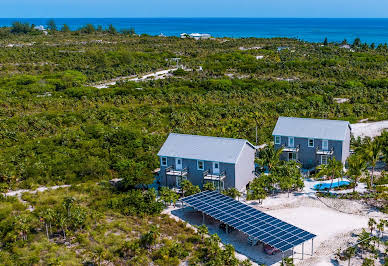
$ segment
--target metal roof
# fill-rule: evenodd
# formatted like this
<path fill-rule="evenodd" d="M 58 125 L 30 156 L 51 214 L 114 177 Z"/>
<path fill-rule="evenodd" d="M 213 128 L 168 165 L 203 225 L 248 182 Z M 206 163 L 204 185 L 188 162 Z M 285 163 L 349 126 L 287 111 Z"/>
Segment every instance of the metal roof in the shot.
<path fill-rule="evenodd" d="M 202 212 L 224 223 L 233 227 L 249 236 L 254 238 L 283 252 L 287 251 L 298 245 L 316 237 L 316 235 L 274 217 L 241 202 L 235 200 L 216 191 L 205 191 L 182 199 L 181 200 L 185 203 Z"/>
<path fill-rule="evenodd" d="M 205 136 L 180 134 L 171 133 L 163 145 L 158 154 L 158 156 L 162 156 L 180 158 L 219 162 L 230 163 L 236 163 L 243 148 L 247 144 L 253 148 L 255 147 L 246 140 L 242 139 L 225 138 Z"/>
<path fill-rule="evenodd" d="M 307 138 L 325 139 L 332 140 L 339 140 L 343 141 L 345 139 L 347 130 L 350 129 L 350 125 L 348 121 L 335 120 L 317 119 L 304 118 L 286 117 L 279 117 L 274 130 L 273 133 L 274 136 L 287 136 Z"/>

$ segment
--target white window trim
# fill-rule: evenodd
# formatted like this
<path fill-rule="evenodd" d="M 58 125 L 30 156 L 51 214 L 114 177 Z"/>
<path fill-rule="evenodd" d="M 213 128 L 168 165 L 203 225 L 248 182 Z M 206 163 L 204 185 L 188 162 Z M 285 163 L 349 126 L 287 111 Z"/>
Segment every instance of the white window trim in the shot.
<path fill-rule="evenodd" d="M 322 140 L 322 150 L 328 150 L 329 148 L 329 141 L 327 140 Z M 324 143 L 327 143 L 327 146 L 325 147 L 324 148 Z"/>
<path fill-rule="evenodd" d="M 312 147 L 313 148 L 315 143 L 314 139 L 309 138 L 308 141 L 308 147 Z M 312 140 L 313 141 L 313 145 L 310 145 L 310 141 Z"/>
<path fill-rule="evenodd" d="M 161 163 L 160 161 L 161 165 L 162 166 L 167 166 L 167 157 L 161 157 Z M 165 159 L 165 164 L 163 163 L 163 159 Z"/>
<path fill-rule="evenodd" d="M 288 147 L 294 147 L 295 145 L 295 138 L 293 137 L 288 137 Z M 290 145 L 290 141 L 292 138 L 293 142 L 292 140 L 293 145 Z"/>
<path fill-rule="evenodd" d="M 273 136 L 275 137 L 274 142 L 276 144 L 281 144 L 281 136 Z M 278 140 L 280 141 L 275 141 L 278 139 L 276 138 L 280 138 Z"/>
<path fill-rule="evenodd" d="M 204 161 L 200 160 L 197 160 L 197 170 L 204 170 L 204 165 Z M 199 166 L 199 162 L 202 162 L 202 166 L 203 166 L 201 169 Z"/>

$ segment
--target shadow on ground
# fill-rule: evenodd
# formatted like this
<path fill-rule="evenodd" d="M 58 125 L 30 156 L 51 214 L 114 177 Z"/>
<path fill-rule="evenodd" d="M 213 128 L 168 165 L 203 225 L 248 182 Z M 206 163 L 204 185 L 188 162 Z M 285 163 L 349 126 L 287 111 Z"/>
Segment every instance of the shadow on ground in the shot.
<path fill-rule="evenodd" d="M 209 216 L 205 216 L 205 224 L 208 228 L 210 234 L 214 234 L 216 233 L 224 244 L 232 244 L 237 252 L 247 257 L 254 262 L 261 264 L 272 265 L 281 262 L 282 258 L 282 254 L 280 253 L 273 255 L 268 255 L 263 252 L 263 248 L 262 244 L 254 246 L 249 245 L 247 241 L 247 236 L 239 231 L 235 230 L 227 234 L 220 228 L 220 222 L 216 220 Z M 195 225 L 197 226 L 202 224 L 203 217 L 201 212 L 196 211 L 189 207 L 173 210 L 171 214 L 190 224 L 194 226 Z M 284 253 L 284 257 L 292 256 L 292 252 L 291 251 Z M 295 259 L 297 260 L 299 256 L 295 253 Z"/>

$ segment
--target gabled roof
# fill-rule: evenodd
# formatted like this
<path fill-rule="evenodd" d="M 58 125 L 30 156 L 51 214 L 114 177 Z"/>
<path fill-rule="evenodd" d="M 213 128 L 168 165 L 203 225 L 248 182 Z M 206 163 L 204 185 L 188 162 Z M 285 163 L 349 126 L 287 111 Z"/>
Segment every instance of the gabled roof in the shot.
<path fill-rule="evenodd" d="M 342 141 L 345 139 L 347 130 L 350 129 L 350 125 L 348 121 L 335 120 L 317 119 L 304 118 L 284 117 L 279 117 L 273 133 L 274 136 L 289 136 L 307 138 L 325 139 L 332 140 L 338 140 Z"/>
<path fill-rule="evenodd" d="M 245 145 L 247 144 L 253 148 L 255 147 L 246 140 L 242 139 L 225 138 L 205 136 L 180 134 L 171 133 L 163 145 L 158 154 L 158 156 L 162 156 L 180 158 L 219 162 L 230 163 L 236 163 Z"/>

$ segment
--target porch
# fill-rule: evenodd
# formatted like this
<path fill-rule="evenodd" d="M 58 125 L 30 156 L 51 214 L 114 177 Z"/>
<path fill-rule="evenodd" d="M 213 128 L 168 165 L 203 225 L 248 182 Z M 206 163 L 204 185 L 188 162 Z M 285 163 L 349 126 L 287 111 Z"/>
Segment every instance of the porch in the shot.
<path fill-rule="evenodd" d="M 167 179 L 168 177 L 173 178 L 175 179 L 174 186 L 174 187 L 179 188 L 180 188 L 181 183 L 183 180 L 187 180 L 188 172 L 188 168 L 178 169 L 176 169 L 172 166 L 165 168 L 166 182 L 166 186 L 168 185 L 167 183 Z"/>
<path fill-rule="evenodd" d="M 210 173 L 210 170 L 207 170 L 203 172 L 203 184 L 209 183 L 213 183 L 213 184 L 216 189 L 216 190 L 220 191 L 225 189 L 225 182 L 224 182 L 226 178 L 226 171 L 223 171 L 218 174 L 216 173 Z"/>

